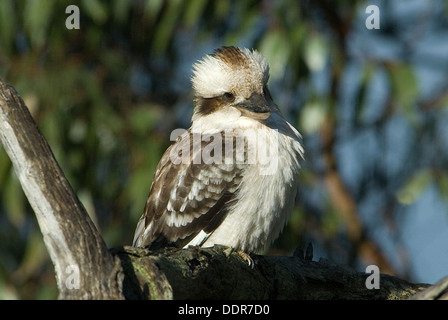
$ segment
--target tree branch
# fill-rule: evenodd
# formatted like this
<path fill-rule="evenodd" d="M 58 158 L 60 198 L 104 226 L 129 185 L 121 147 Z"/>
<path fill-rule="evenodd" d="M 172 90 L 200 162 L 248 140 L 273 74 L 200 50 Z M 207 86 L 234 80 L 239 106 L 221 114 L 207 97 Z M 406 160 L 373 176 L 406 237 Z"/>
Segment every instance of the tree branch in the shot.
<path fill-rule="evenodd" d="M 164 297 L 160 294 L 165 287 L 165 297 L 171 296 L 175 299 L 330 299 L 406 299 L 421 290 L 430 286 L 425 284 L 413 284 L 401 279 L 381 273 L 379 280 L 380 289 L 366 289 L 366 279 L 370 274 L 355 271 L 347 267 L 332 264 L 324 260 L 317 262 L 294 256 L 254 256 L 255 265 L 253 269 L 235 252 L 230 253 L 228 248 L 221 246 L 215 246 L 211 248 L 200 248 L 196 247 L 185 249 L 168 248 L 158 252 L 151 252 L 147 250 L 130 247 L 117 248 L 112 251 L 123 261 L 124 269 L 128 272 L 133 270 L 134 274 L 127 274 L 128 283 L 126 288 L 134 288 L 141 287 L 139 291 L 132 292 L 133 297 L 138 298 Z M 148 276 L 147 269 L 163 276 L 163 281 L 155 286 L 152 284 L 153 276 Z M 157 293 L 153 294 L 150 290 Z M 128 291 L 127 296 L 131 295 Z"/>
<path fill-rule="evenodd" d="M 365 284 L 368 274 L 356 272 L 348 268 L 330 264 L 324 261 L 316 262 L 297 257 L 278 257 L 254 256 L 256 264 L 253 270 L 236 254 L 221 246 L 211 248 L 167 249 L 157 253 L 130 247 L 108 250 L 102 238 L 59 167 L 50 148 L 38 129 L 23 101 L 12 87 L 6 85 L 0 78 L 0 139 L 13 164 L 23 189 L 36 215 L 47 248 L 55 268 L 60 299 L 264 299 L 404 299 L 429 286 L 411 283 L 386 275 L 380 275 L 380 289 L 367 289 Z"/>
<path fill-rule="evenodd" d="M 110 254 L 102 238 L 69 184 L 56 161 L 50 148 L 42 136 L 23 101 L 14 89 L 6 84 L 0 78 L 0 139 L 11 160 L 22 187 L 36 215 L 47 248 L 51 259 L 54 264 L 60 299 L 104 298 L 122 298 L 121 289 L 122 276 L 120 262 Z M 80 290 L 76 290 L 78 278 Z"/>

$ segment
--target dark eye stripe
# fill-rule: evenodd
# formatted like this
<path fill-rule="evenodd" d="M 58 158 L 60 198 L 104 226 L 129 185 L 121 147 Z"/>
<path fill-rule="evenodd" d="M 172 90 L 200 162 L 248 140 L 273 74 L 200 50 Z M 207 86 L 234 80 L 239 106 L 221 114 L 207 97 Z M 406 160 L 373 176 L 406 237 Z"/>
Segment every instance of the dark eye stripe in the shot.
<path fill-rule="evenodd" d="M 216 111 L 222 107 L 226 104 L 221 97 L 217 97 L 213 98 L 196 98 L 195 104 L 196 103 L 197 112 L 202 115 L 207 115 L 212 113 Z"/>

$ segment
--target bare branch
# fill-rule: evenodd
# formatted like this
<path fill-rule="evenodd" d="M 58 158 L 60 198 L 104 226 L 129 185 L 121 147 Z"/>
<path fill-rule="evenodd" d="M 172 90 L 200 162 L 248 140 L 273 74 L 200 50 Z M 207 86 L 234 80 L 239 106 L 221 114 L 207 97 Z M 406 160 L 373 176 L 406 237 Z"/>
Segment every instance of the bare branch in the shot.
<path fill-rule="evenodd" d="M 23 189 L 36 215 L 48 251 L 55 267 L 57 283 L 61 298 L 66 299 L 99 298 L 112 298 L 116 299 L 122 297 L 119 278 L 121 277 L 121 266 L 118 260 L 111 255 L 97 230 L 60 169 L 49 146 L 39 131 L 26 106 L 15 90 L 0 79 L 0 135 L 1 141 L 12 162 Z M 72 284 L 73 277 L 79 277 L 79 289 L 76 281 Z"/>
<path fill-rule="evenodd" d="M 221 246 L 215 246 L 211 248 L 166 249 L 159 252 L 150 252 L 146 250 L 129 247 L 113 249 L 124 263 L 126 270 L 133 270 L 134 276 L 128 275 L 127 279 L 134 279 L 132 288 L 141 287 L 139 298 L 157 297 L 157 294 L 149 294 L 149 288 L 154 288 L 152 280 L 148 282 L 147 270 L 156 270 L 157 274 L 162 274 L 165 280 L 153 290 L 160 293 L 164 287 L 174 299 L 328 299 L 406 299 L 421 290 L 429 286 L 425 284 L 413 284 L 401 279 L 384 274 L 379 275 L 379 289 L 368 289 L 365 284 L 369 273 L 357 272 L 350 268 L 334 264 L 324 260 L 317 262 L 294 256 L 254 256 L 255 265 L 252 269 L 236 252 L 230 253 L 228 248 Z"/>
<path fill-rule="evenodd" d="M 412 300 L 448 300 L 448 276 L 446 276 L 435 284 L 419 292 L 410 298 Z"/>

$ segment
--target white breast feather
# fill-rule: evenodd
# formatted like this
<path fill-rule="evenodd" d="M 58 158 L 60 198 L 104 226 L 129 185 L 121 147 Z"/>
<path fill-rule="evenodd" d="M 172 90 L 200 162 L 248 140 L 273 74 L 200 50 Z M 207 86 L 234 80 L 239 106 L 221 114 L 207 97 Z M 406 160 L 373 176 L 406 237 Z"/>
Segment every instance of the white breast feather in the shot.
<path fill-rule="evenodd" d="M 276 169 L 269 174 L 260 174 L 260 168 L 256 165 L 241 165 L 245 172 L 238 191 L 238 197 L 229 210 L 229 214 L 218 228 L 212 233 L 200 233 L 188 245 L 200 245 L 207 247 L 219 244 L 241 249 L 244 251 L 255 252 L 265 249 L 259 244 L 269 245 L 282 231 L 294 203 L 296 191 L 296 176 L 300 167 L 299 160 L 303 155 L 303 150 L 300 141 L 300 134 L 288 123 L 282 119 L 281 123 L 287 126 L 281 129 L 290 135 L 284 134 L 245 117 L 237 117 L 235 121 L 224 121 L 221 127 L 214 122 L 204 121 L 200 126 L 205 132 L 234 128 L 251 128 L 255 127 L 259 130 L 257 135 L 249 135 L 249 145 L 253 147 L 257 144 L 257 139 L 263 138 L 267 139 L 266 144 L 273 135 L 277 135 L 278 148 L 276 158 Z M 209 116 L 218 119 L 223 116 L 218 112 Z M 215 128 L 207 127 L 206 123 L 213 123 Z M 280 116 L 273 114 L 274 121 Z M 232 116 L 232 110 L 226 110 Z"/>

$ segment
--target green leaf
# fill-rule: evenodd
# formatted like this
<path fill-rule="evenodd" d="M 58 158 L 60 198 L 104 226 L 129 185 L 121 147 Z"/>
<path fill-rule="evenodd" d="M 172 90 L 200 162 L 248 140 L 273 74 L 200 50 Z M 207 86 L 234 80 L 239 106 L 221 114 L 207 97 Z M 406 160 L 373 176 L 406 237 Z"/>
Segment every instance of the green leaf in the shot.
<path fill-rule="evenodd" d="M 0 37 L 2 46 L 9 51 L 12 49 L 14 37 L 16 30 L 16 14 L 14 9 L 13 0 L 4 0 L 0 2 Z"/>
<path fill-rule="evenodd" d="M 320 101 L 311 101 L 306 104 L 303 108 L 301 116 L 301 127 L 305 134 L 312 134 L 318 131 L 321 127 L 325 120 L 327 112 L 326 106 Z"/>
<path fill-rule="evenodd" d="M 275 79 L 283 76 L 290 54 L 289 41 L 284 32 L 277 30 L 268 33 L 262 40 L 260 46 L 260 52 L 266 57 L 268 61 L 270 66 L 270 70 L 271 78 Z"/>
<path fill-rule="evenodd" d="M 204 11 L 207 1 L 205 0 L 190 0 L 186 9 L 184 15 L 184 20 L 187 26 L 191 27 L 195 23 L 197 22 L 202 15 Z"/>
<path fill-rule="evenodd" d="M 413 122 L 415 121 L 417 116 L 416 112 L 413 107 L 414 104 L 419 94 L 418 89 L 418 85 L 414 70 L 410 65 L 404 64 L 396 64 L 389 66 L 389 72 L 392 90 L 394 96 L 394 100 L 398 105 L 405 113 L 408 118 Z"/>
<path fill-rule="evenodd" d="M 160 109 L 157 105 L 146 104 L 142 104 L 137 108 L 133 110 L 129 117 L 129 122 L 130 126 L 135 133 L 139 135 L 147 135 L 150 130 L 162 119 L 162 113 Z"/>
<path fill-rule="evenodd" d="M 229 13 L 230 8 L 231 6 L 231 2 L 229 1 L 214 1 L 214 13 L 218 21 L 226 18 Z"/>
<path fill-rule="evenodd" d="M 83 0 L 82 5 L 82 7 L 81 11 L 84 10 L 87 14 L 96 24 L 100 25 L 106 22 L 108 14 L 107 9 L 107 7 L 101 2 L 97 0 Z"/>
<path fill-rule="evenodd" d="M 442 172 L 444 171 L 440 172 L 437 172 L 437 175 L 435 175 L 435 179 L 438 187 L 439 193 L 443 198 L 448 199 L 448 172 Z"/>
<path fill-rule="evenodd" d="M 164 1 L 162 0 L 147 0 L 145 3 L 145 7 L 144 11 L 145 15 L 149 17 L 154 20 L 160 12 L 164 3 Z"/>
<path fill-rule="evenodd" d="M 320 71 L 324 67 L 328 57 L 328 48 L 323 38 L 319 34 L 315 34 L 310 37 L 308 43 L 304 47 L 304 60 L 308 67 L 312 71 Z"/>
<path fill-rule="evenodd" d="M 40 47 L 44 44 L 48 37 L 47 31 L 55 5 L 54 0 L 40 1 L 31 0 L 27 0 L 25 4 L 23 15 L 25 28 L 30 38 L 32 45 L 36 47 Z"/>
<path fill-rule="evenodd" d="M 182 11 L 184 2 L 179 0 L 173 0 L 168 2 L 168 5 L 162 17 L 162 20 L 158 24 L 158 26 L 155 32 L 154 41 L 154 47 L 158 53 L 164 53 L 166 50 L 172 38 L 173 33 L 176 25 L 178 21 L 179 16 Z"/>
<path fill-rule="evenodd" d="M 404 184 L 397 193 L 396 195 L 399 202 L 406 205 L 410 204 L 417 200 L 418 198 L 432 180 L 433 176 L 431 171 L 428 169 L 423 169 L 418 171 L 411 176 Z"/>

